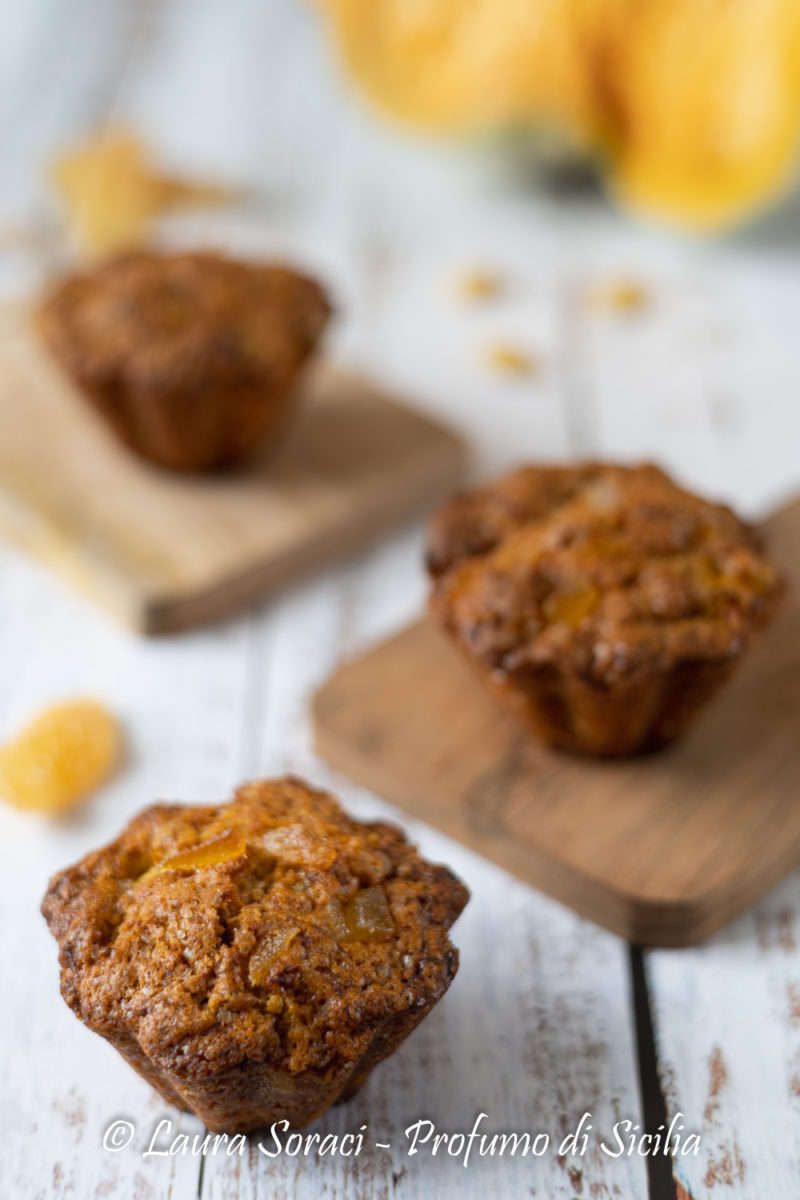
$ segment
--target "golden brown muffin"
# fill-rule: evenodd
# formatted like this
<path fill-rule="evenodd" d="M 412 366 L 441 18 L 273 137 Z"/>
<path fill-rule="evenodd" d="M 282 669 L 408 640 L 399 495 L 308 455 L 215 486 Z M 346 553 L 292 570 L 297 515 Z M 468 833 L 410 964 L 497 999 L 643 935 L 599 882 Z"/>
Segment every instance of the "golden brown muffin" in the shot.
<path fill-rule="evenodd" d="M 170 1102 L 197 1114 L 212 1131 L 238 1132 L 284 1120 L 301 1127 L 356 1092 L 377 1062 L 391 1054 L 445 993 L 458 968 L 458 954 L 446 934 L 468 900 L 466 888 L 444 867 L 427 863 L 394 826 L 351 821 L 334 798 L 291 777 L 241 786 L 229 804 L 211 807 L 154 806 L 137 815 L 117 839 L 52 878 L 41 909 L 59 945 L 62 995 L 81 1021 L 106 1038 Z"/>
<path fill-rule="evenodd" d="M 770 620 L 784 589 L 780 575 L 761 552 L 755 532 L 725 507 L 705 501 L 678 487 L 656 466 L 623 467 L 591 462 L 569 467 L 524 467 L 488 486 L 454 498 L 431 521 L 426 559 L 433 582 L 431 610 L 494 691 L 545 743 L 571 751 L 600 756 L 626 755 L 659 747 L 676 738 L 730 674 L 760 629 Z"/>
<path fill-rule="evenodd" d="M 330 306 L 320 285 L 285 266 L 249 264 L 208 253 L 164 255 L 142 252 L 125 256 L 58 283 L 42 301 L 38 314 L 39 330 L 54 356 L 119 437 L 136 453 L 162 466 L 180 471 L 201 471 L 237 461 L 279 427 L 291 403 L 293 389 L 329 318 Z"/>

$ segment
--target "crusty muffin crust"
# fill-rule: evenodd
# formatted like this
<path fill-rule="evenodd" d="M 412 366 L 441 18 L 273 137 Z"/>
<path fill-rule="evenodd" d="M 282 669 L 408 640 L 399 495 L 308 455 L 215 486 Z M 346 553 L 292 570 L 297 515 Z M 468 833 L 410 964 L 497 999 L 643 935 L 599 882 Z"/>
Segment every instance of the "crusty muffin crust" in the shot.
<path fill-rule="evenodd" d="M 433 581 L 431 611 L 495 689 L 548 743 L 596 754 L 624 754 L 662 744 L 681 732 L 695 711 L 722 682 L 775 609 L 784 588 L 779 573 L 762 554 L 755 533 L 724 506 L 709 503 L 678 487 L 656 466 L 623 467 L 591 462 L 569 467 L 524 467 L 491 485 L 454 498 L 432 519 L 426 558 Z"/>
<path fill-rule="evenodd" d="M 210 253 L 160 254 L 139 251 L 110 261 L 84 274 L 74 275 L 55 285 L 39 305 L 38 322 L 42 336 L 55 357 L 131 449 L 161 465 L 175 469 L 200 470 L 224 464 L 241 456 L 279 424 L 298 373 L 313 351 L 331 313 L 326 295 L 316 282 L 283 265 L 246 263 Z"/>
<path fill-rule="evenodd" d="M 392 825 L 353 822 L 332 797 L 291 778 L 244 785 L 227 805 L 209 807 L 153 806 L 136 817 L 116 840 L 52 879 L 41 908 L 60 948 L 62 994 L 79 1019 L 110 1040 L 167 1099 L 195 1112 L 214 1130 L 239 1131 L 284 1119 L 301 1126 L 358 1088 L 374 1064 L 393 1050 L 445 992 L 457 970 L 458 956 L 446 933 L 466 903 L 468 892 L 445 867 L 428 864 Z"/>

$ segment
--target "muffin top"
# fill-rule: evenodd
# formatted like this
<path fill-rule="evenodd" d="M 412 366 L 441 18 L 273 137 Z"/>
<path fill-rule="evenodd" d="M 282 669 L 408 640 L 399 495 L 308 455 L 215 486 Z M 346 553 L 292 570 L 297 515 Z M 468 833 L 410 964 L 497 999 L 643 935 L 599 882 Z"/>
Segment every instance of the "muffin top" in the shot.
<path fill-rule="evenodd" d="M 123 387 L 133 391 L 194 390 L 212 380 L 281 383 L 311 352 L 331 313 L 324 290 L 314 281 L 283 265 L 246 263 L 210 253 L 161 254 L 137 252 L 112 260 L 84 274 L 72 275 L 56 285 L 44 299 L 37 314 L 44 339 L 69 370 L 86 385 Z"/>
<path fill-rule="evenodd" d="M 167 1071 L 190 1071 L 201 1078 L 245 1060 L 263 1062 L 293 1074 L 310 1069 L 326 1077 L 359 1060 L 378 1021 L 430 1004 L 446 990 L 459 961 L 446 933 L 468 900 L 467 889 L 444 867 L 425 862 L 396 827 L 351 821 L 334 798 L 292 778 L 243 785 L 228 805 L 206 807 L 156 805 L 137 815 L 118 838 L 52 879 L 41 908 L 59 945 L 63 995 L 78 1016 L 96 1032 L 129 1032 L 152 1060 Z"/>
<path fill-rule="evenodd" d="M 647 663 L 667 666 L 683 660 L 720 659 L 740 653 L 754 631 L 768 621 L 782 593 L 782 578 L 761 552 L 755 532 L 724 506 L 709 503 L 676 486 L 666 474 L 651 464 L 629 467 L 590 462 L 569 467 L 523 467 L 493 484 L 454 498 L 431 520 L 426 561 L 434 582 L 430 606 L 441 622 L 479 660 L 502 676 L 554 662 L 598 683 L 609 685 Z"/>

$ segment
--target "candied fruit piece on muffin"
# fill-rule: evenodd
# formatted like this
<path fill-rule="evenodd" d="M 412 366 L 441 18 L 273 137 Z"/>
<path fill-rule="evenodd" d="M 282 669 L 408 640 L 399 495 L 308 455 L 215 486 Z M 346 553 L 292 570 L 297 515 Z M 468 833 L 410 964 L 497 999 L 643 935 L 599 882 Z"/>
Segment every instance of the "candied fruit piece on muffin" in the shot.
<path fill-rule="evenodd" d="M 704 500 L 677 486 L 664 472 L 649 464 L 632 467 L 591 462 L 570 466 L 525 466 L 491 484 L 454 497 L 431 519 L 426 560 L 432 580 L 431 611 L 496 695 L 545 743 L 570 751 L 605 757 L 622 756 L 661 747 L 676 738 L 729 676 L 761 628 L 770 620 L 783 594 L 783 578 L 763 554 L 756 533 L 727 508 Z"/>
<path fill-rule="evenodd" d="M 41 909 L 59 945 L 62 995 L 85 1025 L 106 1038 L 167 1100 L 198 1115 L 213 1131 L 240 1132 L 286 1119 L 295 1127 L 310 1123 L 334 1103 L 352 1096 L 378 1062 L 390 1055 L 444 994 L 458 969 L 458 955 L 447 934 L 469 898 L 467 890 L 445 867 L 426 862 L 398 829 L 387 824 L 354 822 L 333 797 L 292 778 L 245 784 L 226 805 L 196 807 L 157 805 L 138 814 L 117 839 L 52 878 Z"/>
<path fill-rule="evenodd" d="M 290 407 L 300 373 L 314 352 L 332 310 L 320 284 L 284 265 L 243 262 L 212 253 L 161 254 L 136 251 L 60 281 L 44 297 L 37 312 L 39 332 L 57 361 L 118 436 L 131 450 L 159 465 L 178 471 L 203 471 L 235 462 L 279 429 Z"/>

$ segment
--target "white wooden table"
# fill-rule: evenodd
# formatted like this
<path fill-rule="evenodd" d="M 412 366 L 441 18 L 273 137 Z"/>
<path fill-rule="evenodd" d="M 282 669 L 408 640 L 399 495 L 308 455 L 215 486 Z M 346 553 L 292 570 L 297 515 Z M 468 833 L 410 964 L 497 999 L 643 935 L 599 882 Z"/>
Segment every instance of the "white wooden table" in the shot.
<path fill-rule="evenodd" d="M 448 1196 L 674 1197 L 669 1160 L 603 1154 L 617 1120 L 654 1130 L 665 1113 L 702 1137 L 700 1154 L 673 1162 L 678 1195 L 695 1199 L 778 1200 L 800 1196 L 800 875 L 790 878 L 752 912 L 696 950 L 639 953 L 461 848 L 330 775 L 309 749 L 309 693 L 345 656 L 414 617 L 423 600 L 419 529 L 409 529 L 373 551 L 222 627 L 149 644 L 118 630 L 11 549 L 0 552 L 0 737 L 55 697 L 90 692 L 105 698 L 124 718 L 130 741 L 128 768 L 81 816 L 60 826 L 0 811 L 3 965 L 0 1197 L 145 1198 Z M 485 474 L 522 458 L 593 454 L 658 459 L 685 481 L 757 515 L 800 483 L 800 224 L 789 206 L 768 223 L 723 245 L 691 244 L 619 219 L 595 198 L 554 201 L 507 180 L 496 163 L 387 135 L 342 88 L 313 12 L 296 0 L 73 0 L 12 0 L 0 13 L 0 284 L 10 295 L 37 282 L 38 256 L 1 232 L 48 219 L 40 174 L 47 154 L 109 114 L 139 126 L 170 165 L 251 186 L 256 197 L 245 212 L 175 223 L 173 241 L 212 240 L 235 250 L 287 251 L 322 272 L 341 301 L 335 351 L 464 429 L 474 445 L 474 473 Z M 241 779 L 289 769 L 335 788 L 353 812 L 400 818 L 428 855 L 445 860 L 469 883 L 474 898 L 454 931 L 463 966 L 445 1001 L 354 1101 L 321 1120 L 322 1131 L 359 1130 L 393 1149 L 367 1149 L 359 1159 L 265 1158 L 252 1143 L 244 1157 L 142 1156 L 159 1119 L 194 1134 L 198 1124 L 170 1110 L 104 1043 L 77 1023 L 58 996 L 56 951 L 37 909 L 49 874 L 115 833 L 133 812 L 156 798 L 218 801 Z M 552 1147 L 539 1158 L 459 1159 L 408 1153 L 403 1130 L 423 1116 L 443 1131 L 469 1130 L 480 1111 L 489 1130 L 548 1131 Z M 579 302 L 586 285 L 620 275 L 642 280 L 652 292 L 648 311 L 631 318 L 587 312 Z M 482 366 L 483 347 L 496 338 L 518 342 L 543 360 L 535 379 L 504 378 Z M 466 308 L 452 299 L 454 277 L 472 267 L 500 270 L 510 285 L 496 304 Z M 585 1157 L 559 1159 L 556 1144 L 588 1111 L 593 1127 Z M 136 1136 L 125 1151 L 103 1149 L 104 1130 L 119 1117 L 136 1123 Z"/>

